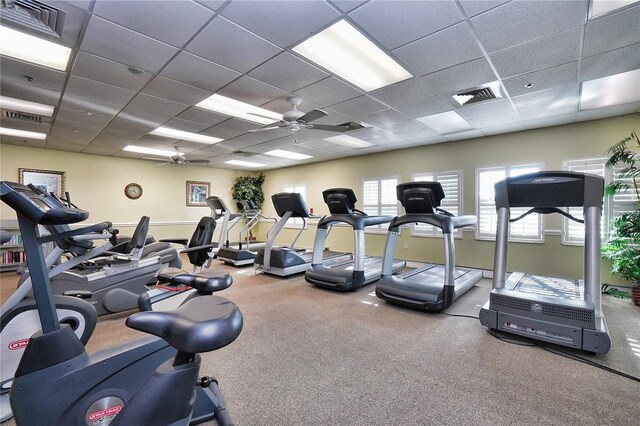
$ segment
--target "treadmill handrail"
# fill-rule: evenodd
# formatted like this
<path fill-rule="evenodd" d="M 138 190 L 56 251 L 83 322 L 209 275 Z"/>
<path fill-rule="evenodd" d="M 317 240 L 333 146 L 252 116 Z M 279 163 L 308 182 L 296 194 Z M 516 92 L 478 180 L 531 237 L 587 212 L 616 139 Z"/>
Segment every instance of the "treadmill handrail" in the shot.
<path fill-rule="evenodd" d="M 322 217 L 318 222 L 317 227 L 321 229 L 327 229 L 329 225 L 336 223 L 344 223 L 350 225 L 355 230 L 364 230 L 365 227 L 388 223 L 394 218 L 391 216 L 365 216 L 354 214 L 335 214 Z"/>
<path fill-rule="evenodd" d="M 460 228 L 477 224 L 477 217 L 474 215 L 450 216 L 438 214 L 432 214 L 426 213 L 424 214 L 407 214 L 393 218 L 389 226 L 389 229 L 398 232 L 400 226 L 411 223 L 424 223 L 435 226 L 441 229 L 443 234 L 452 233 L 454 229 Z"/>

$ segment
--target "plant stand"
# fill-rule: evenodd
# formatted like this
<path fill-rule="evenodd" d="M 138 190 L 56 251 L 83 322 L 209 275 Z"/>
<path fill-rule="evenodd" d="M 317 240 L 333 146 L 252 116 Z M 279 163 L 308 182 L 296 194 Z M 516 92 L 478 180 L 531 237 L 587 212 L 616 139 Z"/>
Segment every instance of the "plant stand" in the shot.
<path fill-rule="evenodd" d="M 632 285 L 631 290 L 632 299 L 633 303 L 637 306 L 640 306 L 640 283 L 635 283 L 637 284 Z"/>

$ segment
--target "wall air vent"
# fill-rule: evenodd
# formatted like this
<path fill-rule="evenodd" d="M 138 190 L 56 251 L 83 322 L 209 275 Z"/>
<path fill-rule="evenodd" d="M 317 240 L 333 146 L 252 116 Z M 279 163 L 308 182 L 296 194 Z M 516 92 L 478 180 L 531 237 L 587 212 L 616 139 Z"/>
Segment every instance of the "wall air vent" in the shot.
<path fill-rule="evenodd" d="M 478 89 L 454 95 L 453 94 L 453 98 L 461 105 L 467 105 L 492 99 L 496 99 L 497 97 L 492 90 L 491 87 L 486 87 L 484 88 Z"/>
<path fill-rule="evenodd" d="M 0 4 L 1 8 L 2 18 L 18 24 L 23 27 L 58 38 L 62 37 L 66 13 L 40 2 L 33 0 L 1 0 Z"/>
<path fill-rule="evenodd" d="M 2 110 L 2 117 L 8 119 L 23 121 L 26 121 L 43 124 L 49 124 L 50 120 L 49 117 L 15 111 L 7 110 Z"/>

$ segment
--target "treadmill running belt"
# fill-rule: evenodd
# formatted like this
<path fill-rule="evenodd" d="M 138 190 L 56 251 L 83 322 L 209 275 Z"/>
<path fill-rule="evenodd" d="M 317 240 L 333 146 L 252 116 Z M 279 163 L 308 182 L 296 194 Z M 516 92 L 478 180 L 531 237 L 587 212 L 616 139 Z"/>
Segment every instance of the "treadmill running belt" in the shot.
<path fill-rule="evenodd" d="M 513 289 L 523 293 L 534 294 L 542 296 L 550 297 L 573 300 L 583 300 L 584 296 L 584 287 L 576 280 L 571 280 L 524 274 L 517 284 Z"/>

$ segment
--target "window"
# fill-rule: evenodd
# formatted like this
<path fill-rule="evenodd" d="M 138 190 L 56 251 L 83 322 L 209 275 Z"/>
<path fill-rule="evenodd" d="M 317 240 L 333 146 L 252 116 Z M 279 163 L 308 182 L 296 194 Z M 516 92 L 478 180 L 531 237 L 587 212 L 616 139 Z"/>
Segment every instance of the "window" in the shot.
<path fill-rule="evenodd" d="M 398 177 L 388 177 L 390 178 L 366 179 L 363 182 L 363 206 L 362 210 L 369 215 L 381 215 L 398 216 L 398 202 L 396 196 L 396 188 L 398 181 Z M 386 223 L 381 225 L 371 226 L 366 229 L 370 230 L 385 230 L 389 227 Z"/>
<path fill-rule="evenodd" d="M 619 173 L 625 166 L 620 166 L 615 169 L 609 169 L 605 167 L 607 158 L 596 158 L 594 159 L 585 159 L 565 161 L 564 165 L 565 169 L 571 171 L 594 174 L 603 177 L 606 185 L 618 179 L 620 179 L 632 187 L 631 178 L 619 178 Z M 626 190 L 628 191 L 616 194 L 612 197 L 605 197 L 603 207 L 603 211 L 601 221 L 601 236 L 604 241 L 608 232 L 608 227 L 610 220 L 625 212 L 630 212 L 634 210 L 634 204 L 638 200 L 633 190 Z M 584 245 L 584 225 L 575 222 L 565 218 L 563 222 L 562 243 L 569 245 Z M 579 219 L 583 219 L 583 209 L 578 207 L 568 208 L 569 213 Z"/>
<path fill-rule="evenodd" d="M 536 172 L 543 168 L 539 165 L 524 165 L 520 166 L 510 166 L 476 169 L 476 197 L 478 222 L 476 230 L 476 239 L 495 240 L 497 223 L 497 213 L 495 205 L 495 198 L 494 187 L 496 183 L 506 178 Z M 542 220 L 541 215 L 531 214 L 520 220 L 510 224 L 509 240 L 524 242 L 542 242 Z M 511 208 L 511 218 L 515 218 L 526 212 L 529 208 Z"/>
<path fill-rule="evenodd" d="M 285 186 L 283 192 L 294 193 L 299 193 L 306 202 L 306 198 L 305 187 L 304 185 L 289 185 Z M 290 218 L 287 222 L 285 226 L 290 227 L 298 227 L 302 226 L 303 222 L 302 218 Z"/>
<path fill-rule="evenodd" d="M 461 171 L 456 170 L 452 171 L 427 173 L 422 173 L 414 175 L 413 182 L 422 181 L 435 181 L 440 183 L 444 191 L 445 197 L 442 201 L 440 208 L 445 210 L 458 217 L 462 209 Z M 441 230 L 431 225 L 421 224 L 412 224 L 411 235 L 424 236 L 442 236 Z M 454 231 L 454 236 L 461 237 L 463 229 L 459 228 Z"/>

